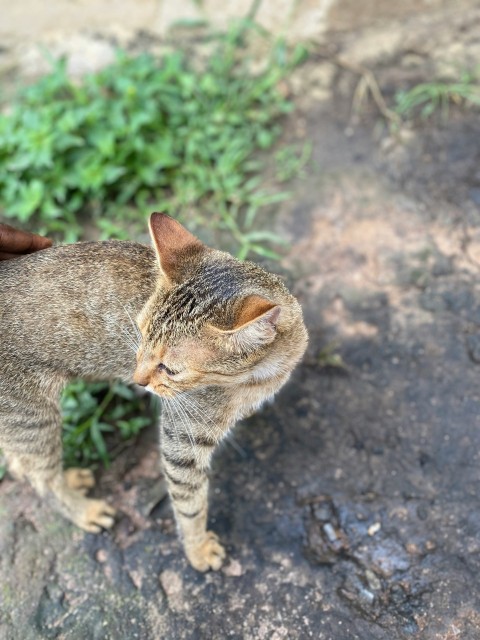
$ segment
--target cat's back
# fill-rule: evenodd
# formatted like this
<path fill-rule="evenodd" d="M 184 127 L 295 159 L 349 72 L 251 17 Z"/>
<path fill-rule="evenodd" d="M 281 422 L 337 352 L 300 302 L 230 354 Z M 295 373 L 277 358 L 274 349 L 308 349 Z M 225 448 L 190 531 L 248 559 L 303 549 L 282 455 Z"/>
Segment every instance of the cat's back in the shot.
<path fill-rule="evenodd" d="M 120 241 L 104 241 L 102 242 L 84 242 L 54 247 L 15 259 L 0 262 L 0 299 L 19 293 L 31 295 L 38 291 L 62 291 L 68 295 L 75 283 L 95 283 L 96 287 L 108 286 L 122 276 L 132 275 L 142 279 L 154 276 L 155 262 L 153 251 L 150 247 L 136 242 Z M 103 275 L 106 279 L 103 283 L 99 278 Z"/>
<path fill-rule="evenodd" d="M 50 362 L 60 362 L 66 353 L 71 362 L 98 358 L 101 351 L 106 351 L 116 335 L 116 326 L 124 327 L 130 315 L 134 317 L 153 291 L 158 273 L 154 253 L 150 247 L 135 242 L 106 241 L 79 243 L 51 248 L 21 258 L 0 262 L 0 355 L 4 360 L 17 358 L 21 360 L 29 353 L 43 354 Z"/>

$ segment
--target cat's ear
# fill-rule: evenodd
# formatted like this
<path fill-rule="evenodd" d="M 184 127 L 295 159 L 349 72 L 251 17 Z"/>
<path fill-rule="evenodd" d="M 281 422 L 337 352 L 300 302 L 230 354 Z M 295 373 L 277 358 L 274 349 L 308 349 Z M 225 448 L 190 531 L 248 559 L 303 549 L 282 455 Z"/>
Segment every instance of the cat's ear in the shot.
<path fill-rule="evenodd" d="M 156 212 L 151 214 L 149 223 L 150 233 L 153 241 L 159 264 L 165 276 L 172 281 L 179 281 L 193 259 L 200 253 L 206 249 L 205 245 L 178 222 L 166 214 Z"/>
<path fill-rule="evenodd" d="M 232 350 L 246 352 L 251 351 L 261 346 L 273 342 L 277 333 L 277 324 L 281 311 L 281 307 L 262 297 L 257 295 L 250 295 L 244 299 L 238 311 L 233 328 L 227 330 L 223 329 L 212 328 L 218 336 L 222 336 Z"/>

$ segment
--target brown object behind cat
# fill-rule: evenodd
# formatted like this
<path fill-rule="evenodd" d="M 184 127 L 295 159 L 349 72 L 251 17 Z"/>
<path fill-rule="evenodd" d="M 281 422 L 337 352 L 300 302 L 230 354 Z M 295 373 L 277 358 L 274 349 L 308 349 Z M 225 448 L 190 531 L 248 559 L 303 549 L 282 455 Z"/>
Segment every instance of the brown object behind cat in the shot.
<path fill-rule="evenodd" d="M 284 384 L 306 349 L 307 337 L 300 307 L 278 277 L 249 262 L 240 262 L 228 254 L 207 247 L 166 214 L 151 215 L 150 229 L 155 249 L 133 242 L 108 241 L 61 246 L 0 264 L 0 443 L 14 476 L 26 479 L 65 516 L 86 531 L 97 532 L 114 524 L 114 510 L 106 502 L 85 497 L 94 482 L 91 471 L 78 469 L 62 470 L 61 416 L 58 396 L 71 378 L 135 381 L 163 398 L 164 404 L 160 425 L 162 463 L 185 551 L 192 566 L 201 571 L 219 568 L 226 554 L 216 535 L 207 529 L 208 470 L 213 451 L 236 421 L 256 409 Z"/>
<path fill-rule="evenodd" d="M 36 251 L 50 247 L 53 243 L 50 239 L 25 231 L 16 229 L 4 223 L 0 223 L 0 260 L 12 259 L 21 255 L 32 253 Z"/>

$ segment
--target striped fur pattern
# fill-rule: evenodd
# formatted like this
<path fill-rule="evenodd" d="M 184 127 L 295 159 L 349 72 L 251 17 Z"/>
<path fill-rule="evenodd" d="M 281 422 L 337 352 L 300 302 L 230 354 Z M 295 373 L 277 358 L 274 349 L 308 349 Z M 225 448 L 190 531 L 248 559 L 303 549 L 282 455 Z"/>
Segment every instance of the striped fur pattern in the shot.
<path fill-rule="evenodd" d="M 228 254 L 207 248 L 178 223 L 164 214 L 152 214 L 150 226 L 154 249 L 132 242 L 83 243 L 54 248 L 0 264 L 0 444 L 13 475 L 26 479 L 61 513 L 87 531 L 97 532 L 114 524 L 114 510 L 104 501 L 86 497 L 95 480 L 89 470 L 62 469 L 61 420 L 58 402 L 62 388 L 73 376 L 99 380 L 119 379 L 140 384 L 163 398 L 160 428 L 162 462 L 185 551 L 191 565 L 201 571 L 220 568 L 226 554 L 216 535 L 207 529 L 208 470 L 213 452 L 238 419 L 251 413 L 283 385 L 306 348 L 307 338 L 300 307 L 278 278 L 252 263 L 238 261 Z"/>

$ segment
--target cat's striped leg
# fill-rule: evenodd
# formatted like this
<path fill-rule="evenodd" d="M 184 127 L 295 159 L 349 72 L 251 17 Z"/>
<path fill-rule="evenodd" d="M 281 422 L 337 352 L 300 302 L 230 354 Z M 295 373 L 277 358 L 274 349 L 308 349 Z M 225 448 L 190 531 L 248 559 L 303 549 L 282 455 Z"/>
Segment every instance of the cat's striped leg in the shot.
<path fill-rule="evenodd" d="M 208 496 L 208 480 L 207 473 L 212 453 L 218 441 L 207 438 L 200 425 L 192 423 L 187 427 L 175 424 L 169 420 L 164 419 L 162 425 L 162 436 L 161 440 L 163 469 L 166 477 L 177 521 L 183 540 L 185 552 L 190 563 L 194 568 L 202 572 L 210 569 L 217 570 L 221 567 L 226 554 L 216 534 L 207 530 Z M 184 431 L 188 427 L 188 432 Z"/>
<path fill-rule="evenodd" d="M 49 404 L 43 405 L 40 401 L 33 406 L 18 408 L 2 417 L 0 445 L 5 454 L 9 468 L 15 477 L 28 480 L 38 493 L 58 511 L 84 530 L 97 533 L 103 528 L 107 528 L 113 525 L 114 509 L 104 501 L 86 498 L 84 494 L 94 485 L 93 475 L 89 470 L 79 469 L 70 469 L 63 472 L 62 461 L 61 418 L 58 409 Z"/>

